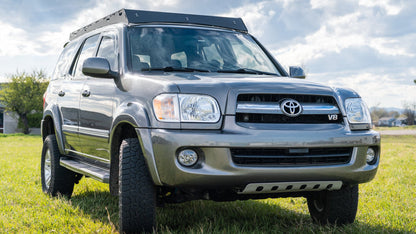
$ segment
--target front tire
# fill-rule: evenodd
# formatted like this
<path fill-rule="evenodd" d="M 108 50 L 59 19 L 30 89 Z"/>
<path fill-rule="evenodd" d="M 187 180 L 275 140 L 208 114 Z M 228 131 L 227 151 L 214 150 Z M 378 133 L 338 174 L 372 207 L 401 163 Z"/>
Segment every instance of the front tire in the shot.
<path fill-rule="evenodd" d="M 343 225 L 353 223 L 355 219 L 357 211 L 359 194 L 358 185 L 348 186 L 336 191 L 323 191 L 317 192 L 307 198 L 307 201 L 310 214 L 313 221 L 319 224 L 323 225 L 327 224 L 336 225 Z"/>
<path fill-rule="evenodd" d="M 156 225 L 156 191 L 144 158 L 141 149 L 140 144 L 137 138 L 130 138 L 122 141 L 120 148 L 119 171 L 119 215 L 120 233 L 152 232 Z"/>
<path fill-rule="evenodd" d="M 55 135 L 48 135 L 45 139 L 43 146 L 42 152 L 41 163 L 41 177 L 42 189 L 44 193 L 48 194 L 53 197 L 60 195 L 70 198 L 72 194 L 76 177 L 76 173 L 73 172 L 61 166 L 60 165 L 60 160 L 61 154 L 60 154 Z"/>

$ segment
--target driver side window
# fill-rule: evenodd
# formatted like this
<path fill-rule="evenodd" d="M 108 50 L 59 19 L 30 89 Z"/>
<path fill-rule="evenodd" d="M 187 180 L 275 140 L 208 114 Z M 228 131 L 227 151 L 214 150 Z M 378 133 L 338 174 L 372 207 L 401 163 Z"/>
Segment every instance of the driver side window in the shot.
<path fill-rule="evenodd" d="M 94 56 L 94 52 L 96 48 L 98 42 L 99 34 L 97 34 L 85 40 L 84 44 L 83 44 L 81 52 L 78 55 L 76 63 L 74 66 L 73 73 L 74 76 L 83 76 L 82 71 L 82 67 L 84 60 L 90 57 Z"/>
<path fill-rule="evenodd" d="M 101 41 L 98 51 L 97 56 L 98 57 L 106 58 L 108 61 L 110 65 L 112 71 L 118 71 L 118 55 L 116 47 L 116 43 L 114 38 L 109 36 L 104 36 Z"/>

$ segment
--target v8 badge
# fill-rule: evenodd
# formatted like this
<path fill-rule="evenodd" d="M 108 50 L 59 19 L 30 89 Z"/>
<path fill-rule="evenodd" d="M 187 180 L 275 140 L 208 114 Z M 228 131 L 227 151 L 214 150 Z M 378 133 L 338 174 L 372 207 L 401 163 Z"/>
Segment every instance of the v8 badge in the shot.
<path fill-rule="evenodd" d="M 330 115 L 328 115 L 329 122 L 330 121 L 334 121 L 338 120 L 338 115 L 334 114 Z"/>

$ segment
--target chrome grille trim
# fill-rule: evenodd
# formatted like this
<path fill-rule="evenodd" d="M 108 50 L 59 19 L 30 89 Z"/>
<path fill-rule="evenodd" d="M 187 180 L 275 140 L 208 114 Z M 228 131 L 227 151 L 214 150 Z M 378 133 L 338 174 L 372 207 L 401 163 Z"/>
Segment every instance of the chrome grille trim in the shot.
<path fill-rule="evenodd" d="M 257 124 L 342 124 L 344 121 L 342 111 L 339 107 L 335 97 L 330 95 L 295 94 L 278 94 L 268 93 L 264 94 L 252 93 L 241 93 L 237 95 L 237 100 L 235 104 L 235 120 L 237 124 L 244 124 L 248 123 Z M 293 116 L 287 113 L 287 109 L 283 110 L 281 106 L 291 99 L 300 105 L 301 112 Z"/>
<path fill-rule="evenodd" d="M 279 103 L 261 102 L 254 103 L 252 102 L 238 102 L 236 113 L 242 113 L 265 114 L 283 114 Z M 323 114 L 341 114 L 337 106 L 330 104 L 318 103 L 320 104 L 301 103 L 303 110 L 302 114 L 306 115 Z"/>

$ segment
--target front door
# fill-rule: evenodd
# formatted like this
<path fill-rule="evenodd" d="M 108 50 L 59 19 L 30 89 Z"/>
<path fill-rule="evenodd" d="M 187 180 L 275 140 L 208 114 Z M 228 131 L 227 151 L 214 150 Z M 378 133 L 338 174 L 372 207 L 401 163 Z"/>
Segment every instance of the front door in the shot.
<path fill-rule="evenodd" d="M 80 125 L 79 129 L 82 153 L 99 158 L 98 160 L 105 162 L 109 162 L 110 158 L 110 154 L 109 137 L 113 119 L 114 96 L 116 85 L 113 79 L 88 77 L 85 82 L 82 90 L 80 106 Z M 116 40 L 117 38 L 115 34 L 104 34 L 101 39 L 97 53 L 97 57 L 106 58 L 110 64 L 111 70 L 118 71 L 118 50 Z"/>

